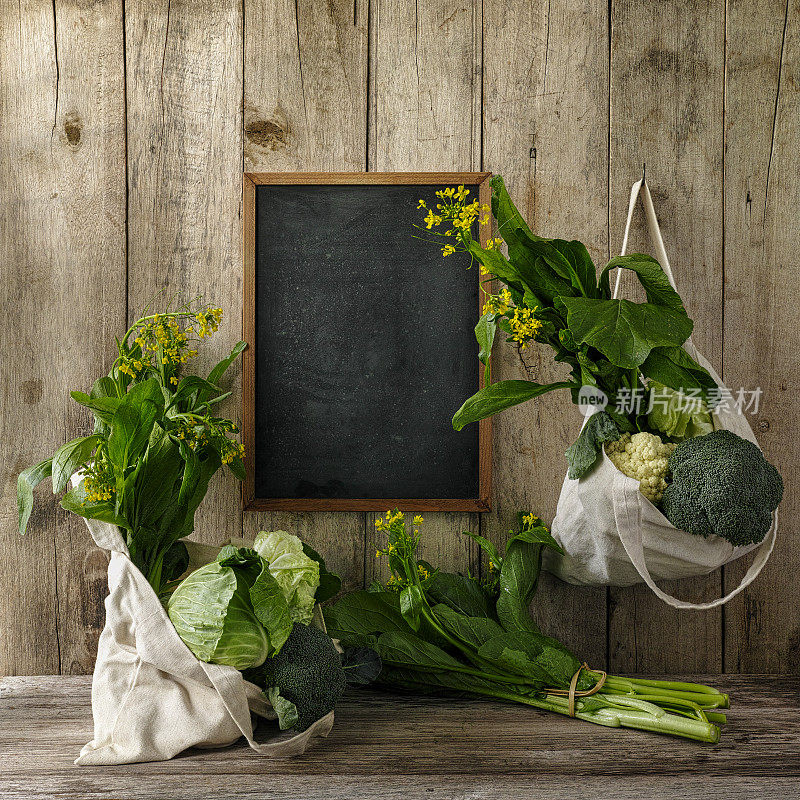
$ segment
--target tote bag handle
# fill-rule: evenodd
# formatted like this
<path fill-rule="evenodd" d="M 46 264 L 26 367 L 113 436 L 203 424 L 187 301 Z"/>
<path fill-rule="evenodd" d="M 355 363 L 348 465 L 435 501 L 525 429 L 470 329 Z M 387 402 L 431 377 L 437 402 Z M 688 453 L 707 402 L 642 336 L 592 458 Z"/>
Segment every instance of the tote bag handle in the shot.
<path fill-rule="evenodd" d="M 778 511 L 774 512 L 772 526 L 758 549 L 754 559 L 739 585 L 723 597 L 704 603 L 694 603 L 681 600 L 660 589 L 655 583 L 646 564 L 642 536 L 641 502 L 632 502 L 626 476 L 619 472 L 615 477 L 612 489 L 614 500 L 614 512 L 619 536 L 628 557 L 644 582 L 660 599 L 672 607 L 684 610 L 709 610 L 725 604 L 752 583 L 766 564 L 774 548 L 778 527 Z M 659 262 L 673 287 L 678 291 L 665 249 L 649 188 L 643 177 L 632 186 L 626 225 L 620 255 L 626 254 L 633 213 L 637 199 L 641 194 L 649 234 Z M 622 270 L 618 268 L 613 296 L 618 297 Z"/>

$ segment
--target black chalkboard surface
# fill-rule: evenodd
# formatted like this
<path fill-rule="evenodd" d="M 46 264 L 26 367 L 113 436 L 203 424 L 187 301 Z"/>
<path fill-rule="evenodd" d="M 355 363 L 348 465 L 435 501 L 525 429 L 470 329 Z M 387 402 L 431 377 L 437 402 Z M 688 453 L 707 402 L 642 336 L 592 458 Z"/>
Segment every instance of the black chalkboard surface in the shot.
<path fill-rule="evenodd" d="M 490 452 L 488 420 L 457 433 L 451 426 L 452 414 L 481 386 L 473 328 L 479 314 L 479 273 L 463 252 L 445 258 L 417 227 L 425 214 L 417 208 L 419 198 L 436 207 L 435 190 L 462 184 L 487 203 L 489 187 L 487 173 L 451 174 L 245 174 L 245 276 L 244 339 L 249 343 L 244 371 L 244 428 L 248 470 L 244 491 L 246 509 L 384 510 L 395 505 L 417 510 L 488 510 Z"/>

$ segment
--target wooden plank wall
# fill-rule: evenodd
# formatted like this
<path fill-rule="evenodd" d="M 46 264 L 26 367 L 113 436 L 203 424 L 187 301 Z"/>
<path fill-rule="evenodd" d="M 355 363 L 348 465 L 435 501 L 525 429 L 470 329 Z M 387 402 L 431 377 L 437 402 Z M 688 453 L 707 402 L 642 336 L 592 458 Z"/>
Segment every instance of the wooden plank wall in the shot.
<path fill-rule="evenodd" d="M 0 1 L 0 292 L 4 301 L 0 337 L 4 369 L 0 422 L 0 671 L 7 675 L 90 671 L 102 618 L 105 557 L 90 545 L 82 523 L 59 510 L 43 486 L 26 540 L 16 534 L 15 483 L 18 471 L 87 429 L 88 419 L 67 397 L 109 367 L 112 339 L 159 288 L 189 296 L 200 293 L 226 308 L 227 320 L 204 354 L 205 363 L 218 358 L 239 336 L 241 308 L 241 171 L 247 170 L 490 170 L 504 175 L 514 198 L 537 233 L 584 240 L 599 262 L 618 252 L 630 184 L 646 169 L 680 288 L 696 322 L 696 342 L 731 385 L 765 390 L 753 425 L 787 481 L 782 533 L 772 561 L 758 581 L 723 610 L 701 614 L 671 611 L 643 589 L 581 589 L 545 578 L 536 612 L 546 627 L 595 665 L 640 672 L 795 672 L 800 650 L 800 610 L 794 600 L 800 553 L 796 532 L 798 455 L 792 408 L 800 374 L 797 301 L 800 237 L 796 154 L 800 139 L 800 2 L 796 0 L 441 0 L 295 0 Z M 460 530 L 473 530 L 502 543 L 520 507 L 552 517 L 564 471 L 563 450 L 576 434 L 580 419 L 564 399 L 553 395 L 502 414 L 496 421 L 494 509 L 489 515 L 429 514 L 424 551 L 442 565 L 479 572 L 480 556 Z M 241 514 L 235 482 L 219 477 L 198 517 L 197 537 L 210 543 L 265 528 L 295 531 L 324 552 L 353 588 L 381 574 L 372 514 Z M 497 348 L 496 377 L 551 377 L 557 374 L 548 353 Z M 735 564 L 709 577 L 670 586 L 684 597 L 710 598 L 739 581 L 747 564 Z M 632 245 L 647 248 L 639 215 Z M 227 410 L 239 414 L 236 395 Z"/>

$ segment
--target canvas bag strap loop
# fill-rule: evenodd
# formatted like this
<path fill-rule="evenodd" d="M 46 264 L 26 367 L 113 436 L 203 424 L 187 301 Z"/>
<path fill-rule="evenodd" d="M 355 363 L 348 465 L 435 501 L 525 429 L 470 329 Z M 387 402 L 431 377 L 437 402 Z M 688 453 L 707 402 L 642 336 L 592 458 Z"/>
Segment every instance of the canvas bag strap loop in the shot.
<path fill-rule="evenodd" d="M 649 233 L 657 258 L 669 280 L 673 288 L 677 290 L 675 280 L 668 259 L 649 188 L 643 178 L 632 185 L 626 223 L 620 255 L 626 255 L 633 214 L 638 197 L 641 194 Z M 617 269 L 613 298 L 617 299 L 620 286 L 620 281 L 623 270 Z"/>
<path fill-rule="evenodd" d="M 775 543 L 778 526 L 778 510 L 773 513 L 773 523 L 763 542 L 757 551 L 754 559 L 739 585 L 723 597 L 704 603 L 694 603 L 681 600 L 661 590 L 655 583 L 646 565 L 642 537 L 641 502 L 635 497 L 631 497 L 630 487 L 625 483 L 630 480 L 620 472 L 615 476 L 612 490 L 614 497 L 614 512 L 620 539 L 631 562 L 648 587 L 663 601 L 674 608 L 685 610 L 709 610 L 725 604 L 751 584 L 759 574 L 770 557 Z"/>
<path fill-rule="evenodd" d="M 704 603 L 693 603 L 680 600 L 662 590 L 655 584 L 645 561 L 642 537 L 641 504 L 637 495 L 631 496 L 630 479 L 619 472 L 615 477 L 612 489 L 616 522 L 620 540 L 631 562 L 645 583 L 662 601 L 675 608 L 686 610 L 709 610 L 725 604 L 752 583 L 759 574 L 768 560 L 774 547 L 778 528 L 778 510 L 773 513 L 773 523 L 750 566 L 739 585 L 723 597 Z M 672 271 L 668 260 L 650 192 L 643 178 L 632 185 L 629 207 L 621 252 L 625 256 L 636 201 L 641 193 L 649 234 L 658 259 L 673 288 L 677 289 Z M 617 298 L 620 282 L 621 268 L 617 273 L 613 297 Z"/>

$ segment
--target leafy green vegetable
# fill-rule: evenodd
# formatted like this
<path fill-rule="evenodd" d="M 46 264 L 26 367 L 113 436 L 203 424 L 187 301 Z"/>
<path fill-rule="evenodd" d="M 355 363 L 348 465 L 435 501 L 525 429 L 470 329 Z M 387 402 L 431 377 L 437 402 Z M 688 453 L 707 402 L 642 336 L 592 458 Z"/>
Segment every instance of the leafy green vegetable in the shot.
<path fill-rule="evenodd" d="M 292 622 L 282 590 L 270 573 L 267 562 L 254 551 L 227 547 L 221 550 L 217 560 L 196 570 L 180 583 L 170 597 L 167 606 L 168 614 L 180 637 L 198 659 L 202 661 L 232 666 L 240 670 L 261 666 L 268 657 L 278 653 L 292 631 Z"/>
<path fill-rule="evenodd" d="M 320 564 L 306 553 L 302 542 L 298 537 L 283 531 L 266 532 L 262 531 L 256 537 L 254 546 L 255 550 L 269 565 L 269 571 L 284 594 L 292 620 L 306 624 L 311 621 L 315 603 L 315 595 L 320 584 Z"/>
<path fill-rule="evenodd" d="M 569 479 L 580 479 L 593 468 L 600 455 L 603 443 L 609 441 L 613 441 L 619 438 L 621 432 L 617 424 L 607 411 L 598 411 L 593 414 L 585 424 L 578 438 L 566 451 L 566 456 L 569 466 L 568 475 Z"/>
<path fill-rule="evenodd" d="M 532 514 L 519 514 L 520 530 L 512 536 L 501 558 L 496 547 L 481 543 L 501 569 L 495 594 L 471 579 L 442 573 L 416 557 L 419 535 L 419 519 L 409 532 L 402 514 L 395 510 L 376 526 L 387 532 L 388 542 L 382 553 L 390 552 L 391 579 L 386 587 L 376 586 L 374 591 L 347 594 L 325 612 L 329 632 L 348 646 L 371 647 L 379 654 L 382 666 L 377 682 L 383 688 L 419 693 L 469 695 L 507 700 L 565 715 L 570 714 L 569 691 L 574 678 L 576 684 L 575 717 L 608 727 L 629 727 L 681 736 L 699 741 L 716 742 L 720 732 L 714 721 L 725 720 L 714 709 L 728 707 L 728 697 L 702 685 L 609 677 L 600 685 L 601 674 L 586 667 L 558 641 L 542 634 L 529 615 L 540 571 L 542 547 L 558 547 L 544 525 Z M 471 581 L 476 591 L 466 591 L 461 581 Z"/>
<path fill-rule="evenodd" d="M 158 314 L 147 314 L 138 319 L 117 342 L 118 355 L 109 374 L 96 380 L 89 394 L 73 391 L 70 396 L 94 414 L 94 433 L 63 444 L 51 458 L 23 471 L 18 478 L 19 531 L 24 534 L 33 507 L 33 489 L 45 477 L 52 476 L 54 494 L 64 491 L 73 475 L 80 474 L 82 482 L 66 491 L 60 506 L 80 516 L 116 525 L 124 530 L 131 558 L 160 596 L 179 573 L 185 555 L 175 542 L 193 532 L 195 512 L 204 498 L 212 477 L 225 463 L 238 478 L 244 478 L 243 447 L 230 436 L 238 431 L 233 421 L 213 415 L 212 407 L 230 394 L 217 385 L 223 374 L 246 346 L 240 341 L 206 379 L 195 375 L 181 376 L 184 364 L 197 353 L 191 349 L 194 340 L 206 337 L 218 329 L 223 311 L 194 303 Z"/>
<path fill-rule="evenodd" d="M 456 430 L 460 430 L 466 425 L 493 415 L 498 412 L 545 393 L 562 388 L 579 388 L 580 384 L 565 382 L 549 384 L 538 384 L 532 381 L 516 380 L 507 380 L 493 384 L 482 389 L 466 401 L 453 417 L 453 426 Z"/>
<path fill-rule="evenodd" d="M 683 393 L 651 381 L 650 387 L 651 396 L 654 400 L 653 406 L 648 415 L 648 422 L 651 427 L 677 441 L 704 435 L 713 431 L 714 426 L 710 411 L 702 399 L 686 397 Z"/>
<path fill-rule="evenodd" d="M 341 589 L 342 582 L 339 576 L 331 572 L 327 568 L 326 563 L 322 556 L 313 549 L 307 543 L 303 542 L 303 552 L 310 558 L 317 562 L 319 566 L 319 585 L 315 594 L 315 602 L 320 604 L 325 602 L 338 594 Z"/>
<path fill-rule="evenodd" d="M 671 308 L 650 303 L 636 303 L 623 299 L 599 299 L 562 297 L 561 301 L 567 311 L 567 323 L 576 343 L 585 343 L 595 348 L 615 365 L 625 369 L 639 367 L 646 359 L 653 348 L 661 346 L 680 346 L 691 335 L 693 324 L 685 313 Z"/>
<path fill-rule="evenodd" d="M 451 421 L 455 430 L 557 389 L 569 389 L 574 403 L 582 403 L 581 386 L 589 386 L 608 398 L 607 414 L 583 429 L 580 439 L 567 452 L 572 479 L 587 474 L 596 461 L 600 447 L 616 426 L 617 433 L 638 431 L 648 422 L 638 406 L 648 407 L 648 378 L 674 389 L 701 388 L 707 391 L 715 390 L 715 380 L 682 349 L 694 327 L 680 298 L 660 264 L 648 254 L 636 253 L 611 259 L 598 276 L 590 254 L 581 242 L 535 236 L 513 203 L 500 176 L 493 177 L 491 209 L 500 236 L 483 243 L 473 238 L 471 222 L 488 210 L 469 200 L 463 188 L 440 190 L 435 209 L 426 207 L 425 228 L 433 237 L 442 237 L 444 255 L 461 249 L 481 264 L 484 272 L 504 284 L 496 295 L 487 289 L 491 281 L 482 283 L 485 296 L 484 311 L 475 328 L 479 360 L 486 368 L 487 385 L 464 402 Z M 570 379 L 547 384 L 513 379 L 491 384 L 491 349 L 498 329 L 522 350 L 535 342 L 553 347 L 555 361 L 569 366 Z M 611 297 L 610 272 L 621 268 L 633 273 L 646 293 L 646 303 Z M 507 246 L 508 257 L 498 248 Z"/>
<path fill-rule="evenodd" d="M 347 685 L 362 686 L 370 684 L 377 680 L 382 668 L 382 663 L 376 651 L 370 648 L 363 647 L 359 648 L 346 648 L 340 657 Z"/>

